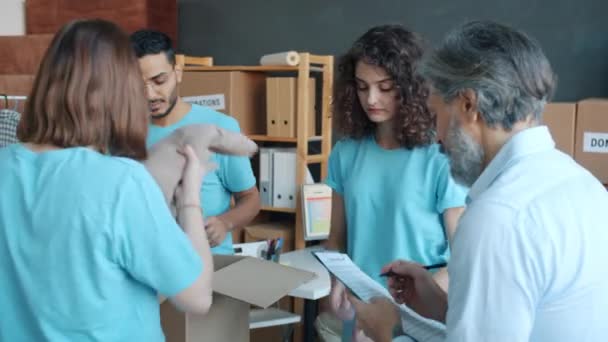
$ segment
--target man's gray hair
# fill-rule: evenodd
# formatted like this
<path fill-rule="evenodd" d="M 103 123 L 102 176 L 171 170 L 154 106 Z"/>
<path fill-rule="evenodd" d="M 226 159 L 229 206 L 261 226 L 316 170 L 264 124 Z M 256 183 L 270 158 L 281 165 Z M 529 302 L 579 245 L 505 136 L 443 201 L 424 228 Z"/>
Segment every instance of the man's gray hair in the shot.
<path fill-rule="evenodd" d="M 521 32 L 497 23 L 485 21 L 474 21 L 464 25 L 450 33 L 436 50 L 425 58 L 419 67 L 419 73 L 430 82 L 433 87 L 446 101 L 450 101 L 462 91 L 469 89 L 476 93 L 478 110 L 489 127 L 501 126 L 506 130 L 510 130 L 516 122 L 525 120 L 530 116 L 540 122 L 544 106 L 552 97 L 556 82 L 556 77 L 539 44 L 533 39 Z"/>

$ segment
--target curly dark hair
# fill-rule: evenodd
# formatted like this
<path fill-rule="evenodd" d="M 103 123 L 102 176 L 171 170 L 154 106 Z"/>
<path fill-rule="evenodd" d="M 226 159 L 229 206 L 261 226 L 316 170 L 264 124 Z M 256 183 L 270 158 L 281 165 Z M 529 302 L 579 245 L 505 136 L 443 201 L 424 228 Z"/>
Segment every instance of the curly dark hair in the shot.
<path fill-rule="evenodd" d="M 355 77 L 355 70 L 357 62 L 363 60 L 367 63 L 383 68 L 393 78 L 399 91 L 400 109 L 396 116 L 395 135 L 401 146 L 409 149 L 430 144 L 435 138 L 435 116 L 428 109 L 426 105 L 428 94 L 428 89 L 423 79 L 415 73 L 414 66 L 421 58 L 424 51 L 422 40 L 414 33 L 399 25 L 383 25 L 372 28 L 357 40 L 346 54 L 340 57 L 338 64 L 338 70 L 334 92 L 334 101 L 333 106 L 335 125 L 338 134 L 345 138 L 360 139 L 374 133 L 376 124 L 369 120 L 358 99 Z"/>

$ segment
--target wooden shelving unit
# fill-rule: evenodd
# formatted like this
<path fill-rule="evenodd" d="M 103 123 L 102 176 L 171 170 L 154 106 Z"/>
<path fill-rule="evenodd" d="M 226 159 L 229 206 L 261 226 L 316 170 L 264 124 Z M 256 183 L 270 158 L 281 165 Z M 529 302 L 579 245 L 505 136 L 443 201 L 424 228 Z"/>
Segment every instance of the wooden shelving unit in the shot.
<path fill-rule="evenodd" d="M 291 137 L 278 137 L 263 135 L 248 135 L 249 138 L 254 141 L 259 142 L 269 142 L 290 143 L 297 143 L 297 138 Z M 324 138 L 321 136 L 313 136 L 308 138 L 309 141 L 320 141 Z"/>
<path fill-rule="evenodd" d="M 265 72 L 284 72 L 286 71 L 297 72 L 301 70 L 302 63 L 301 61 L 299 66 L 187 66 L 185 70 L 192 71 L 242 71 Z M 309 71 L 318 72 L 325 72 L 324 68 L 317 65 L 313 65 L 308 67 Z M 320 58 L 315 58 L 316 61 L 322 61 L 318 63 L 311 62 L 313 64 L 320 64 L 325 63 L 320 59 L 324 58 L 329 57 L 333 58 L 333 56 L 313 56 Z M 301 53 L 300 56 L 301 56 L 305 53 Z"/>
<path fill-rule="evenodd" d="M 271 207 L 263 207 L 262 206 L 261 211 L 272 212 L 292 213 L 296 213 L 296 209 L 289 208 Z"/>
<path fill-rule="evenodd" d="M 333 88 L 333 70 L 334 60 L 333 56 L 327 56 L 313 55 L 309 53 L 300 53 L 300 62 L 298 66 L 222 66 L 212 65 L 214 59 L 208 58 L 177 57 L 179 63 L 183 63 L 185 71 L 210 72 L 226 71 L 259 72 L 276 74 L 281 73 L 295 73 L 297 78 L 297 103 L 296 116 L 297 124 L 296 137 L 278 137 L 261 134 L 249 134 L 250 139 L 260 143 L 272 143 L 295 144 L 297 156 L 296 178 L 298 191 L 295 209 L 283 208 L 262 208 L 262 211 L 271 212 L 294 213 L 295 239 L 294 243 L 295 249 L 300 249 L 305 247 L 303 228 L 301 201 L 299 193 L 301 185 L 304 184 L 308 165 L 313 164 L 320 164 L 320 176 L 323 180 L 327 174 L 327 162 L 331 147 L 331 96 Z M 307 86 L 312 73 L 321 73 L 318 77 L 322 82 L 321 88 L 320 101 L 317 105 L 321 123 L 321 130 L 320 135 L 314 135 L 315 127 L 309 127 L 309 121 L 307 116 L 311 112 L 309 107 L 310 103 L 309 99 L 311 95 Z M 321 153 L 312 155 L 309 154 L 309 145 L 310 141 L 321 142 Z"/>
<path fill-rule="evenodd" d="M 325 179 L 327 175 L 328 159 L 332 145 L 332 128 L 331 99 L 333 88 L 333 72 L 334 60 L 333 56 L 323 56 L 306 53 L 300 53 L 300 62 L 298 66 L 214 66 L 212 58 L 202 59 L 186 59 L 178 58 L 178 63 L 182 62 L 185 71 L 210 72 L 231 71 L 267 73 L 274 75 L 283 73 L 296 74 L 297 80 L 296 137 L 278 137 L 261 134 L 250 134 L 249 138 L 259 143 L 267 145 L 278 144 L 295 144 L 297 156 L 296 177 L 297 186 L 296 201 L 296 209 L 267 207 L 262 208 L 260 218 L 272 213 L 279 213 L 293 217 L 295 229 L 294 248 L 301 249 L 307 247 L 304 239 L 301 195 L 300 197 L 301 186 L 305 181 L 309 164 L 320 164 L 320 180 Z M 310 111 L 310 102 L 309 80 L 313 74 L 322 83 L 320 96 L 316 96 L 316 111 Z M 294 306 L 294 312 L 304 317 L 304 300 L 295 298 L 293 302 Z M 309 127 L 309 113 L 315 113 L 317 121 L 320 120 L 320 136 L 316 131 L 316 127 Z M 299 342 L 303 339 L 303 327 L 300 323 L 294 331 L 294 341 Z M 320 145 L 320 153 L 314 154 L 309 154 L 309 143 L 313 141 Z"/>

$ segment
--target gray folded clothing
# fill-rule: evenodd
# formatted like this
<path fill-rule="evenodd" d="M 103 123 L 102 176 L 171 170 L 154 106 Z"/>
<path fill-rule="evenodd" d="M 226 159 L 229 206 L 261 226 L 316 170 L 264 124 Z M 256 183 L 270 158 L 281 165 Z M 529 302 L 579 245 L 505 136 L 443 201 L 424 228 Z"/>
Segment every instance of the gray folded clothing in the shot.
<path fill-rule="evenodd" d="M 248 156 L 253 155 L 257 150 L 257 145 L 252 141 L 242 134 L 225 130 L 214 125 L 202 124 L 183 126 L 176 130 L 170 135 L 152 146 L 149 151 L 148 159 L 144 163 L 147 169 L 159 185 L 164 195 L 166 201 L 175 215 L 174 199 L 175 191 L 180 183 L 184 166 L 186 161 L 184 156 L 177 152 L 179 148 L 185 145 L 189 145 L 193 148 L 204 168 L 209 171 L 215 167 L 209 160 L 213 153 Z"/>

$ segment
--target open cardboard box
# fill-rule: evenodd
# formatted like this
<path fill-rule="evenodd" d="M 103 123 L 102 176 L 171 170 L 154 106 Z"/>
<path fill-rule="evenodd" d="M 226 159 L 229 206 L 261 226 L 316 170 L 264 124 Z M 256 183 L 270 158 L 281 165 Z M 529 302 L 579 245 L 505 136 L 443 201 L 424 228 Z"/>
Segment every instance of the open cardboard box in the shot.
<path fill-rule="evenodd" d="M 213 281 L 213 303 L 209 312 L 205 315 L 187 314 L 177 311 L 168 300 L 161 304 L 161 323 L 167 342 L 191 342 L 195 341 L 216 342 L 234 342 L 249 341 L 249 315 L 250 305 L 267 308 L 299 286 L 314 278 L 316 274 L 252 257 L 214 255 L 214 263 L 215 269 Z"/>

